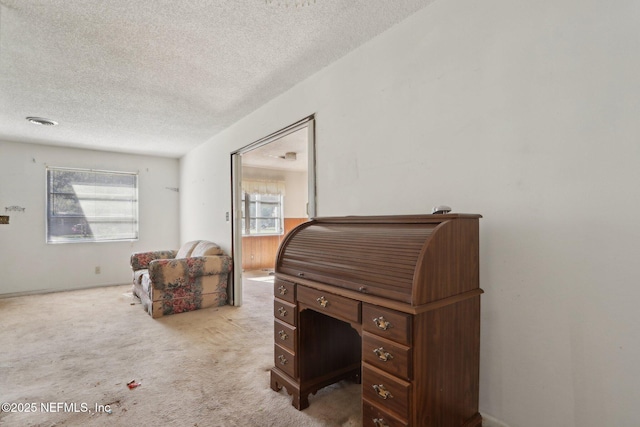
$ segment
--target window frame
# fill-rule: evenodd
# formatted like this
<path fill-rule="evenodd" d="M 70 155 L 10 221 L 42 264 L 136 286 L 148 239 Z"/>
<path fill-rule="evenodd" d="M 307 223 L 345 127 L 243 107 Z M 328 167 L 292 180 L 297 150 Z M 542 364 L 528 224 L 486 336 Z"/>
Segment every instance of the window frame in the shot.
<path fill-rule="evenodd" d="M 284 233 L 284 197 L 280 194 L 273 194 L 267 195 L 278 197 L 278 210 L 279 214 L 276 218 L 276 224 L 278 231 L 266 233 L 261 233 L 251 232 L 251 221 L 255 219 L 257 224 L 260 219 L 266 219 L 269 217 L 258 216 L 258 211 L 257 207 L 259 203 L 265 201 L 256 200 L 256 215 L 252 217 L 250 206 L 252 202 L 250 201 L 251 196 L 255 196 L 258 198 L 265 195 L 257 193 L 251 193 L 243 191 L 241 197 L 242 209 L 241 207 L 243 225 L 242 230 L 242 237 L 282 236 Z M 274 204 L 274 202 L 266 202 L 264 203 Z"/>
<path fill-rule="evenodd" d="M 45 176 L 46 201 L 45 202 L 45 240 L 47 244 L 88 243 L 129 242 L 139 240 L 139 172 L 133 172 L 102 170 L 83 168 L 55 167 L 47 166 Z M 56 215 L 53 211 L 53 196 L 57 194 L 61 195 L 66 194 L 72 195 L 72 193 L 56 192 L 54 186 L 54 178 L 53 173 L 63 171 L 82 173 L 99 174 L 113 176 L 128 176 L 133 178 L 133 190 L 130 198 L 119 199 L 125 201 L 132 203 L 133 208 L 130 216 L 99 217 L 98 215 L 91 216 L 80 214 Z M 106 223 L 121 220 L 132 225 L 133 230 L 130 236 L 122 237 L 101 237 L 99 236 L 66 238 L 57 236 L 51 234 L 52 225 L 51 222 L 61 218 L 78 218 L 80 225 L 84 225 L 84 222 L 99 222 Z M 118 200 L 113 198 L 100 198 L 94 192 L 93 197 L 85 197 L 78 199 L 78 203 L 82 200 L 91 200 L 95 201 L 106 200 Z M 97 219 L 102 219 L 102 221 L 94 221 Z M 97 179 L 93 181 L 97 184 Z M 73 194 L 76 198 L 78 194 Z"/>

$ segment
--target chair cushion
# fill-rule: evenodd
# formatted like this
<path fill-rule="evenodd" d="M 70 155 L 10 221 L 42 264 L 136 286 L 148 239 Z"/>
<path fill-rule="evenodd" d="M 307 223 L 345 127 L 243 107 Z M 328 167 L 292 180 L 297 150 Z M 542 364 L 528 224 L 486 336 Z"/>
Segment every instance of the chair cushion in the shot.
<path fill-rule="evenodd" d="M 145 274 L 149 275 L 148 274 L 148 269 L 140 269 L 142 270 L 138 270 L 134 271 L 134 277 L 133 282 L 136 284 L 140 285 L 142 282 L 142 276 Z"/>
<path fill-rule="evenodd" d="M 182 246 L 177 253 L 175 257 L 177 259 L 190 257 L 194 249 L 201 241 L 199 240 L 194 240 L 196 241 L 191 241 L 184 244 Z"/>
<path fill-rule="evenodd" d="M 219 246 L 212 242 L 203 240 L 199 242 L 193 250 L 190 256 L 192 257 L 205 256 L 224 255 L 224 253 Z"/>
<path fill-rule="evenodd" d="M 147 295 L 149 296 L 151 295 L 150 290 L 152 286 L 148 271 L 142 275 L 141 280 L 141 284 L 142 288 Z"/>

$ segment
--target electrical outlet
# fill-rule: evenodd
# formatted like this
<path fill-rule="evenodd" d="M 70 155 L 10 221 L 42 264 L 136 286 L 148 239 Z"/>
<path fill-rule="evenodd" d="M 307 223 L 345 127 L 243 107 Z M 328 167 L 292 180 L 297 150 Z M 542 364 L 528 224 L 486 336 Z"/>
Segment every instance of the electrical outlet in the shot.
<path fill-rule="evenodd" d="M 95 274 L 100 274 L 101 272 L 101 268 L 100 266 L 96 266 L 95 269 Z"/>
<path fill-rule="evenodd" d="M 0 218 L 0 224 L 9 224 L 9 216 L 3 215 L 1 215 Z"/>

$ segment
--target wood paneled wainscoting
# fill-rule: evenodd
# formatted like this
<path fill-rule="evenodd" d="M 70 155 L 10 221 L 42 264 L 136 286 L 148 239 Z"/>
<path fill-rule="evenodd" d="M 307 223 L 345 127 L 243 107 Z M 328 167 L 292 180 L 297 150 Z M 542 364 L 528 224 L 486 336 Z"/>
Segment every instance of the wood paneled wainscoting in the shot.
<path fill-rule="evenodd" d="M 284 218 L 284 234 L 273 236 L 254 236 L 242 238 L 242 269 L 246 271 L 249 270 L 257 270 L 267 268 L 274 268 L 277 251 L 280 243 L 289 232 L 296 226 L 307 221 L 309 218 Z"/>

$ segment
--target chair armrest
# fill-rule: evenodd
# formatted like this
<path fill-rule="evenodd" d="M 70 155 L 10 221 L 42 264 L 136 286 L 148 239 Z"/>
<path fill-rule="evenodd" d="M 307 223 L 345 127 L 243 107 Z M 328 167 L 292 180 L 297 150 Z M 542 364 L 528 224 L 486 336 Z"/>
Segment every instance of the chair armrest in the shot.
<path fill-rule="evenodd" d="M 224 255 L 219 255 L 215 256 L 207 256 L 188 258 L 187 264 L 189 265 L 188 273 L 190 277 L 194 277 L 219 274 L 227 274 L 231 272 L 233 267 L 231 257 Z"/>
<path fill-rule="evenodd" d="M 130 259 L 130 263 L 132 270 L 137 271 L 135 270 L 145 269 L 149 268 L 149 263 L 154 260 L 163 259 L 173 259 L 178 252 L 175 250 L 164 250 L 160 251 L 142 252 L 133 253 Z"/>
<path fill-rule="evenodd" d="M 210 256 L 194 257 L 175 259 L 164 259 L 152 260 L 149 264 L 149 277 L 155 289 L 164 290 L 167 286 L 172 287 L 179 287 L 186 283 L 191 279 L 203 276 L 219 274 L 229 274 L 232 269 L 232 259 L 228 256 Z"/>

